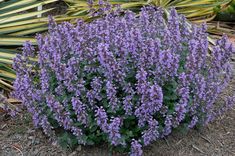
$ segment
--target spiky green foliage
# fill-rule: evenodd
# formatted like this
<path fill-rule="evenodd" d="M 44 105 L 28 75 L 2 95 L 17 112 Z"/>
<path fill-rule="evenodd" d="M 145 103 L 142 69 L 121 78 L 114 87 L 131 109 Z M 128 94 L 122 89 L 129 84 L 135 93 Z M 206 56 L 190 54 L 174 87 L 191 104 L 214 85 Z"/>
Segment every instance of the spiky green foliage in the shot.
<path fill-rule="evenodd" d="M 129 9 L 136 12 L 140 11 L 140 8 L 147 5 L 151 5 L 160 6 L 167 9 L 167 8 L 174 7 L 177 9 L 178 13 L 184 14 L 191 21 L 199 23 L 212 20 L 216 15 L 218 11 L 227 7 L 229 3 L 233 0 L 179 0 L 110 0 L 109 2 L 113 5 L 119 4 L 123 9 Z M 68 15 L 83 15 L 87 13 L 90 8 L 87 2 L 87 0 L 63 0 L 68 3 L 69 7 L 68 11 Z M 94 0 L 93 5 L 94 8 L 98 7 L 98 0 Z"/>
<path fill-rule="evenodd" d="M 14 71 L 11 67 L 12 62 L 12 58 L 14 58 L 17 51 L 15 47 L 20 46 L 27 40 L 31 41 L 34 45 L 36 43 L 35 39 L 29 34 L 42 31 L 47 29 L 46 21 L 45 18 L 35 18 L 40 15 L 51 10 L 53 8 L 41 10 L 37 10 L 37 7 L 57 1 L 58 0 L 44 0 L 46 1 L 40 0 L 4 0 L 0 2 L 0 46 L 1 46 L 0 53 L 0 88 L 7 90 L 13 89 L 11 83 L 15 78 L 16 76 Z"/>
<path fill-rule="evenodd" d="M 0 88 L 2 88 L 9 91 L 13 89 L 11 82 L 16 78 L 15 71 L 11 67 L 13 61 L 12 60 L 19 51 L 17 51 L 21 49 L 19 48 L 25 41 L 29 41 L 35 45 L 36 41 L 34 37 L 35 33 L 43 32 L 48 29 L 48 17 L 41 17 L 43 13 L 46 13 L 54 8 L 44 9 L 43 5 L 59 1 L 57 0 L 4 0 L 0 2 L 0 47 L 1 45 L 0 52 Z M 55 16 L 55 20 L 59 23 L 62 21 L 66 21 L 77 18 L 76 16 L 71 17 L 60 15 Z M 43 8 L 42 10 L 38 9 L 41 5 Z"/>

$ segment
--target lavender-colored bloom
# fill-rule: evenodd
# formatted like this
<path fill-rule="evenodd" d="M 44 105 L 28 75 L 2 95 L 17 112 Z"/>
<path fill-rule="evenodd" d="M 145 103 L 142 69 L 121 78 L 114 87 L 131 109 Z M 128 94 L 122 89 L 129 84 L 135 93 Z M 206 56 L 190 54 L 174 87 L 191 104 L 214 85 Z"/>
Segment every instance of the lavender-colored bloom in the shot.
<path fill-rule="evenodd" d="M 100 77 L 95 77 L 91 83 L 91 86 L 93 90 L 92 89 L 94 96 L 94 98 L 98 100 L 99 102 L 102 98 L 100 94 L 102 87 L 102 81 Z"/>
<path fill-rule="evenodd" d="M 188 128 L 192 128 L 196 125 L 198 121 L 198 117 L 197 116 L 193 116 L 191 121 L 188 126 Z"/>
<path fill-rule="evenodd" d="M 65 86 L 62 85 L 64 84 L 58 84 L 58 85 L 55 89 L 55 91 L 56 95 L 61 96 L 65 93 Z"/>
<path fill-rule="evenodd" d="M 232 108 L 235 104 L 235 96 L 230 96 L 226 98 L 224 104 L 225 102 L 225 106 L 223 106 L 218 110 L 217 111 L 216 117 L 217 116 L 222 115 L 227 111 Z"/>
<path fill-rule="evenodd" d="M 90 7 L 92 8 L 93 2 L 94 4 L 93 0 L 88 0 L 87 2 Z"/>
<path fill-rule="evenodd" d="M 176 118 L 178 123 L 180 123 L 185 117 L 185 115 L 187 112 L 188 111 L 187 108 L 189 101 L 189 88 L 187 87 L 183 87 L 179 89 L 179 93 L 180 97 L 179 103 L 177 104 L 175 108 L 176 114 Z"/>
<path fill-rule="evenodd" d="M 136 87 L 137 91 L 139 94 L 144 94 L 147 90 L 147 86 L 148 88 L 147 83 L 147 73 L 142 67 L 139 72 L 138 70 L 138 73 L 136 74 L 136 78 L 138 82 Z"/>
<path fill-rule="evenodd" d="M 190 30 L 187 28 L 190 26 L 188 22 L 187 24 L 187 20 L 186 17 L 182 16 L 179 18 L 181 18 L 180 27 L 181 35 L 182 39 L 181 37 L 181 42 L 186 43 L 187 43 L 190 37 Z"/>
<path fill-rule="evenodd" d="M 165 119 L 165 123 L 164 121 L 165 126 L 163 132 L 163 137 L 165 135 L 166 136 L 170 134 L 172 130 L 172 125 L 173 127 L 172 122 L 172 115 L 167 115 Z"/>
<path fill-rule="evenodd" d="M 206 96 L 205 98 L 206 83 L 204 77 L 201 75 L 197 74 L 195 77 L 195 82 L 197 83 L 197 87 L 195 87 L 195 91 L 197 96 L 198 96 L 199 99 L 201 99 L 205 100 Z"/>
<path fill-rule="evenodd" d="M 116 95 L 117 93 L 116 94 L 116 89 L 114 85 L 111 83 L 113 82 L 107 81 L 106 85 L 107 99 L 109 100 L 109 104 L 110 108 L 114 111 L 118 108 L 118 100 Z"/>
<path fill-rule="evenodd" d="M 133 106 L 132 99 L 133 97 L 130 95 L 129 95 L 125 97 L 123 101 L 123 107 L 125 111 L 126 116 L 127 115 L 131 115 L 133 110 Z"/>
<path fill-rule="evenodd" d="M 12 117 L 16 117 L 16 115 L 20 112 L 20 108 L 11 104 L 12 103 L 9 103 L 4 95 L 0 94 L 0 105 L 1 103 L 0 108 L 2 109 Z"/>
<path fill-rule="evenodd" d="M 101 42 L 98 46 L 99 54 L 99 61 L 101 65 L 107 71 L 104 73 L 106 77 L 110 80 L 114 79 L 120 82 L 124 81 L 123 80 L 124 73 L 123 73 L 119 64 L 115 58 L 113 54 L 109 49 L 110 48 L 108 44 L 101 44 Z"/>
<path fill-rule="evenodd" d="M 162 88 L 156 84 L 155 84 L 151 86 L 149 90 L 149 97 L 153 107 L 152 108 L 154 112 L 159 111 L 162 106 L 163 98 Z"/>
<path fill-rule="evenodd" d="M 121 138 L 120 129 L 122 122 L 120 118 L 115 118 L 113 119 L 112 119 L 110 124 L 108 126 L 109 139 L 111 140 L 111 144 L 115 145 L 116 146 L 120 144 L 124 145 L 126 143 L 122 142 Z"/>
<path fill-rule="evenodd" d="M 157 74 L 156 72 L 156 76 L 161 76 L 161 80 L 157 80 L 161 82 L 165 79 L 170 79 L 170 78 L 175 76 L 177 75 L 177 71 L 179 66 L 179 58 L 178 54 L 176 54 L 172 53 L 170 49 L 169 49 L 162 51 L 159 55 L 159 60 L 160 64 L 158 65 L 156 66 L 158 66 L 158 70 L 159 70 Z"/>
<path fill-rule="evenodd" d="M 86 142 L 84 142 L 86 141 L 82 139 L 83 134 L 82 129 L 78 128 L 79 127 L 72 126 L 71 129 L 72 133 L 77 137 L 79 145 L 80 144 L 84 144 L 84 146 Z"/>
<path fill-rule="evenodd" d="M 42 112 L 38 112 L 34 111 L 32 117 L 34 126 L 37 128 L 40 126 L 40 113 Z M 42 123 L 45 123 L 45 121 L 42 121 Z M 45 119 L 44 118 L 44 120 L 45 120 Z"/>
<path fill-rule="evenodd" d="M 55 136 L 55 132 L 51 129 L 53 128 L 49 122 L 47 116 L 43 115 L 41 118 L 40 124 L 42 128 L 44 133 L 48 136 L 53 137 Z"/>
<path fill-rule="evenodd" d="M 90 85 L 91 85 L 91 89 L 88 91 L 87 92 L 87 97 L 90 104 L 91 105 L 93 105 L 95 101 L 100 101 L 102 100 L 101 91 L 103 86 L 103 82 L 100 77 L 94 77 L 91 82 Z"/>
<path fill-rule="evenodd" d="M 235 95 L 233 96 L 229 96 L 226 100 L 226 108 L 228 109 L 232 108 L 235 104 Z"/>
<path fill-rule="evenodd" d="M 40 78 L 41 82 L 41 89 L 43 93 L 46 93 L 48 91 L 49 87 L 50 83 L 49 85 L 49 81 L 50 77 L 49 79 L 49 74 L 48 74 L 46 69 L 41 69 L 41 74 Z"/>
<path fill-rule="evenodd" d="M 136 109 L 135 114 L 138 119 L 138 124 L 140 127 L 144 126 L 145 122 L 149 120 L 153 114 L 154 114 L 158 111 L 159 111 L 162 106 L 163 99 L 163 95 L 161 87 L 160 87 L 156 84 L 155 84 L 151 86 L 150 87 L 146 92 L 142 94 L 141 99 L 141 103 L 142 103 L 140 107 Z"/>
<path fill-rule="evenodd" d="M 78 99 L 80 98 L 77 98 L 73 97 L 72 100 L 72 105 L 73 109 L 75 112 L 77 116 L 77 120 L 83 124 L 87 124 L 87 115 L 88 115 L 86 111 L 86 106 Z"/>
<path fill-rule="evenodd" d="M 104 109 L 102 108 L 104 107 L 99 107 L 101 108 L 97 108 L 95 116 L 96 117 L 97 125 L 100 126 L 100 127 L 103 131 L 107 133 L 108 131 L 108 125 L 107 121 L 108 123 L 108 118 L 106 113 Z"/>
<path fill-rule="evenodd" d="M 151 142 L 156 140 L 159 136 L 158 127 L 158 122 L 154 119 L 152 119 L 148 121 L 148 126 L 149 128 L 143 132 L 143 135 L 142 135 L 144 143 L 145 146 L 151 143 Z"/>
<path fill-rule="evenodd" d="M 136 140 L 133 139 L 131 143 L 131 151 L 130 156 L 141 156 L 143 153 L 142 149 L 142 145 Z"/>
<path fill-rule="evenodd" d="M 170 11 L 170 15 L 168 21 L 168 28 L 171 34 L 171 41 L 175 42 L 172 45 L 172 50 L 177 52 L 178 51 L 182 50 L 181 49 L 181 46 L 178 46 L 181 39 L 181 36 L 179 24 L 179 18 L 177 13 L 175 9 L 172 8 Z"/>
<path fill-rule="evenodd" d="M 26 57 L 35 57 L 35 49 L 32 45 L 31 42 L 27 41 L 23 44 L 23 52 L 24 50 L 23 56 Z"/>
<path fill-rule="evenodd" d="M 58 123 L 66 129 L 68 130 L 71 129 L 72 123 L 72 119 L 70 117 L 70 113 L 65 110 L 63 106 L 64 105 L 62 105 L 57 101 L 56 100 L 54 96 L 49 95 L 46 99 L 47 103 L 47 105 L 48 105 L 50 109 L 54 114 L 55 119 L 59 122 Z"/>

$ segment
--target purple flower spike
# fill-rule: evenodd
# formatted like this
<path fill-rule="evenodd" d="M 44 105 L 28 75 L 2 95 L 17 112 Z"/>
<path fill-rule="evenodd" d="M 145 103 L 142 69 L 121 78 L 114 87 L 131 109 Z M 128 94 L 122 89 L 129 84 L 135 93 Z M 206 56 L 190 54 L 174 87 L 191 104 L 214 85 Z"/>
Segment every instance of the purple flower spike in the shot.
<path fill-rule="evenodd" d="M 142 149 L 142 145 L 137 141 L 133 139 L 131 143 L 131 151 L 130 156 L 141 156 L 143 153 Z"/>
<path fill-rule="evenodd" d="M 115 146 L 119 144 L 123 144 L 124 145 L 125 143 L 121 141 L 121 136 L 120 132 L 121 120 L 120 118 L 115 118 L 113 119 L 112 119 L 111 123 L 110 123 L 108 128 L 109 138 L 111 140 L 111 144 L 115 145 Z"/>
<path fill-rule="evenodd" d="M 102 108 L 104 107 L 101 107 L 96 110 L 95 118 L 96 116 L 97 125 L 100 126 L 100 127 L 103 131 L 107 133 L 108 131 L 108 125 L 107 121 L 108 121 L 107 115 L 104 109 Z"/>
<path fill-rule="evenodd" d="M 88 115 L 86 111 L 86 106 L 77 98 L 72 98 L 72 105 L 75 112 L 77 116 L 77 120 L 82 123 L 86 125 L 87 123 L 87 115 Z"/>

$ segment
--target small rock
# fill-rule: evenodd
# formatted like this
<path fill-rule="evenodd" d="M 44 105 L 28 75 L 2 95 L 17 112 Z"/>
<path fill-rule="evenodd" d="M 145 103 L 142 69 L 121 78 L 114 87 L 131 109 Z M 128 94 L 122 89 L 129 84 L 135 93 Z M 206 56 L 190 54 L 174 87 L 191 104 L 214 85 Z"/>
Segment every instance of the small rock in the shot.
<path fill-rule="evenodd" d="M 3 130 L 7 125 L 8 124 L 3 124 L 0 129 Z"/>
<path fill-rule="evenodd" d="M 36 138 L 33 140 L 33 144 L 35 145 L 40 144 L 40 139 Z"/>
<path fill-rule="evenodd" d="M 32 140 L 36 138 L 34 136 L 30 136 L 29 135 L 28 139 Z"/>
<path fill-rule="evenodd" d="M 35 130 L 33 129 L 28 129 L 26 133 L 30 134 L 31 133 L 35 133 Z"/>
<path fill-rule="evenodd" d="M 39 152 L 39 150 L 38 149 L 34 149 L 33 153 L 35 154 L 33 155 L 37 155 Z"/>
<path fill-rule="evenodd" d="M 32 142 L 30 141 L 28 141 L 26 145 L 26 147 L 27 147 L 31 146 Z"/>
<path fill-rule="evenodd" d="M 76 151 L 81 151 L 82 147 L 83 146 L 79 145 L 78 146 L 76 149 Z"/>
<path fill-rule="evenodd" d="M 70 152 L 69 156 L 76 156 L 77 155 L 77 151 L 75 151 L 71 153 Z"/>
<path fill-rule="evenodd" d="M 52 144 L 53 146 L 57 146 L 58 145 L 57 141 L 53 141 Z"/>
<path fill-rule="evenodd" d="M 21 139 L 22 137 L 22 135 L 20 134 L 15 134 L 14 138 L 17 139 Z"/>

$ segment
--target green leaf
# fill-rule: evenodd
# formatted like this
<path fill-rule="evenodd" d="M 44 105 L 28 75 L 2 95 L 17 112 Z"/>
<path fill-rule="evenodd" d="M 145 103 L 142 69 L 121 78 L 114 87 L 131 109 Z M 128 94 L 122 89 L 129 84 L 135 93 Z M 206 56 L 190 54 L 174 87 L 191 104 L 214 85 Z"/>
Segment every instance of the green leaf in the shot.
<path fill-rule="evenodd" d="M 68 149 L 66 148 L 74 149 L 78 143 L 77 137 L 76 137 L 70 133 L 65 131 L 64 133 L 60 134 L 60 136 L 58 138 L 59 144 L 63 147 L 61 148 Z"/>
<path fill-rule="evenodd" d="M 96 131 L 98 128 L 97 124 L 94 122 L 90 124 L 92 125 L 89 126 L 90 133 L 91 131 L 92 133 Z"/>

